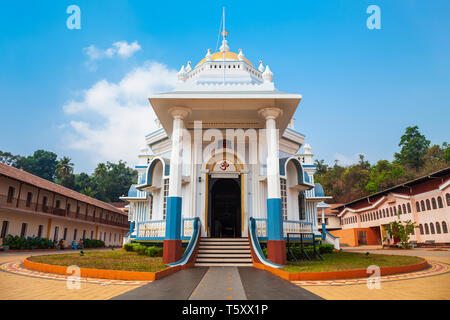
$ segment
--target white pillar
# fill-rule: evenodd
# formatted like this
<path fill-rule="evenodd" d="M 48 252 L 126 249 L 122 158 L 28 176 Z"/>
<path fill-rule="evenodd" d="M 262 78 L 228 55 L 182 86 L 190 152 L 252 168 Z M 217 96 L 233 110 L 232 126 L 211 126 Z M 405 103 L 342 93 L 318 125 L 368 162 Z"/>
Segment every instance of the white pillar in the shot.
<path fill-rule="evenodd" d="M 280 186 L 279 165 L 279 136 L 278 131 L 276 127 L 276 123 L 275 119 L 282 114 L 282 110 L 277 108 L 264 108 L 258 112 L 266 119 L 266 131 L 267 153 L 267 174 L 268 194 L 268 198 L 280 198 L 281 196 Z"/>

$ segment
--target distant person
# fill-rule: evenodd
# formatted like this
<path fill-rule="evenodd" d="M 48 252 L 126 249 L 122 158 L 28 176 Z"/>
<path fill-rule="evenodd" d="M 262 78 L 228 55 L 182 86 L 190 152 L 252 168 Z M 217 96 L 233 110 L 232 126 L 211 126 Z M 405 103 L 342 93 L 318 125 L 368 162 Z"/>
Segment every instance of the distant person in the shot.
<path fill-rule="evenodd" d="M 72 245 L 71 243 L 72 249 L 77 250 L 77 243 L 76 245 L 75 241 L 72 241 Z"/>
<path fill-rule="evenodd" d="M 78 244 L 78 249 L 84 249 L 84 246 L 83 239 L 80 239 L 79 243 Z"/>

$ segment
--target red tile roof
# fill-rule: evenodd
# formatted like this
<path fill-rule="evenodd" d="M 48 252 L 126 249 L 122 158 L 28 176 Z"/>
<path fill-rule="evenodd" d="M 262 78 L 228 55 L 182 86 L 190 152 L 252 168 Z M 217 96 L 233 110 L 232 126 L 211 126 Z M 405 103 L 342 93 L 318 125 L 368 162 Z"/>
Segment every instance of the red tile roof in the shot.
<path fill-rule="evenodd" d="M 52 182 L 34 175 L 27 172 L 2 163 L 0 163 L 0 175 L 1 175 L 29 184 L 39 188 L 54 192 L 67 197 L 73 199 L 117 213 L 124 214 L 123 211 L 109 204 L 104 202 L 85 195 Z"/>
<path fill-rule="evenodd" d="M 336 215 L 338 214 L 338 210 L 335 209 L 343 205 L 342 203 L 337 203 L 335 204 L 329 204 L 331 207 L 325 209 L 324 214 L 327 215 Z"/>

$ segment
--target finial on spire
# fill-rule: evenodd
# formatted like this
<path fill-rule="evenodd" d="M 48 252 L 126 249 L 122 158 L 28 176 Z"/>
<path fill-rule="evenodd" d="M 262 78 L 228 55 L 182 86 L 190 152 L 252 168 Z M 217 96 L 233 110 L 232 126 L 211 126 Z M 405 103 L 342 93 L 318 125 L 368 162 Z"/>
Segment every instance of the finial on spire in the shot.
<path fill-rule="evenodd" d="M 265 83 L 272 82 L 273 76 L 273 74 L 270 69 L 268 65 L 267 64 L 264 72 L 263 71 L 263 76 L 262 74 Z"/>
<path fill-rule="evenodd" d="M 222 44 L 220 48 L 220 52 L 228 52 L 229 50 L 229 48 L 227 44 L 226 36 L 228 36 L 228 31 L 226 31 L 225 26 L 225 7 L 223 7 L 223 24 L 221 34 L 223 38 L 222 40 Z"/>
<path fill-rule="evenodd" d="M 178 73 L 178 80 L 179 82 L 183 82 L 186 81 L 187 77 L 187 73 L 186 73 L 184 65 L 183 65 Z"/>
<path fill-rule="evenodd" d="M 187 71 L 185 72 L 190 72 L 192 69 L 191 65 L 191 61 L 188 61 L 188 62 L 187 66 L 185 70 Z"/>
<path fill-rule="evenodd" d="M 261 61 L 260 59 L 259 64 L 258 70 L 262 73 L 264 72 L 264 68 L 262 60 Z"/>
<path fill-rule="evenodd" d="M 208 48 L 207 53 L 205 57 L 207 61 L 211 61 L 212 56 L 211 51 L 211 49 L 209 49 Z"/>
<path fill-rule="evenodd" d="M 242 49 L 237 50 L 239 51 L 238 58 L 241 62 L 242 61 L 244 57 L 244 55 Z"/>

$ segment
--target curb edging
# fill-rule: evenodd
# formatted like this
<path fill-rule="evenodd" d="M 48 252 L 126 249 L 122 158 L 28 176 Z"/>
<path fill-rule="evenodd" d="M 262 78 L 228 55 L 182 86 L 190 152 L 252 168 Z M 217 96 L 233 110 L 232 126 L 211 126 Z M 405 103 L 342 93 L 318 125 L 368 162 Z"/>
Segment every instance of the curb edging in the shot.
<path fill-rule="evenodd" d="M 307 280 L 337 280 L 342 279 L 363 278 L 367 278 L 372 274 L 368 274 L 366 269 L 345 270 L 341 271 L 317 272 L 291 273 L 286 271 L 270 267 L 257 262 L 253 262 L 254 268 L 265 270 L 270 272 L 286 280 L 292 281 Z M 391 267 L 380 267 L 380 276 L 411 272 L 422 270 L 430 266 L 424 258 L 423 261 L 417 264 Z"/>
<path fill-rule="evenodd" d="M 95 278 L 118 280 L 131 280 L 152 281 L 157 280 L 174 273 L 182 269 L 180 266 L 177 266 L 156 272 L 125 271 L 123 270 L 96 269 L 88 268 L 80 268 L 80 277 Z M 26 258 L 23 263 L 24 267 L 32 270 L 69 276 L 73 274 L 67 273 L 67 266 L 50 265 L 31 261 Z"/>

